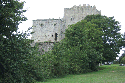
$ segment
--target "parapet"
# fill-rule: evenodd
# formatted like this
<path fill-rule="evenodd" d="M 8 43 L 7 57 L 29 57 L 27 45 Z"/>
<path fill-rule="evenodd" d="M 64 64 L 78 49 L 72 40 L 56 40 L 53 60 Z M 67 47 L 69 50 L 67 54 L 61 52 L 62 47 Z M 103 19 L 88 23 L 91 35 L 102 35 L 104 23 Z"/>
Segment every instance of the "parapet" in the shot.
<path fill-rule="evenodd" d="M 64 11 L 73 10 L 81 9 L 82 8 L 87 10 L 92 9 L 93 9 L 97 10 L 95 4 L 94 6 L 90 6 L 88 3 L 87 5 L 85 4 L 81 5 L 78 6 L 74 5 L 73 7 L 69 8 L 64 8 Z"/>

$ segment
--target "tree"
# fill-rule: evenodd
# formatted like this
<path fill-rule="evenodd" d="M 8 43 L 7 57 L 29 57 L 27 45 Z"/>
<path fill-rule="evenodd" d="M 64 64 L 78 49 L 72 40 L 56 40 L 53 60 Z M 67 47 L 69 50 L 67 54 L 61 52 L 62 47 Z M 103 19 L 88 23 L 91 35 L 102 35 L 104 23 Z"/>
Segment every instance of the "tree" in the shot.
<path fill-rule="evenodd" d="M 122 58 L 124 58 L 125 57 L 125 53 L 123 53 L 122 56 L 119 57 L 119 65 L 121 62 Z"/>
<path fill-rule="evenodd" d="M 24 21 L 28 18 L 21 14 L 27 10 L 23 10 L 23 6 L 24 2 L 19 2 L 16 0 L 1 0 L 0 3 L 0 48 L 1 46 L 0 51 L 0 82 L 3 83 L 30 83 L 37 79 L 41 77 L 42 74 L 41 73 L 38 66 L 39 66 L 38 60 L 40 60 L 34 55 L 38 55 L 38 53 L 35 49 L 37 48 L 32 48 L 30 45 L 31 41 L 26 39 L 27 34 L 25 33 L 19 33 L 17 32 L 18 28 L 18 25 L 22 22 L 20 21 Z M 34 62 L 35 63 L 35 67 L 32 63 L 30 62 Z"/>
<path fill-rule="evenodd" d="M 1 13 L 0 18 L 0 28 L 1 26 L 0 31 L 2 36 L 4 36 L 4 34 L 7 38 L 11 38 L 11 34 L 15 31 L 17 31 L 19 23 L 21 23 L 21 21 L 25 21 L 27 19 L 24 15 L 20 15 L 24 12 L 26 12 L 26 10 L 22 10 L 23 8 L 23 6 L 24 2 L 21 2 L 21 3 L 17 1 L 11 0 L 1 0 L 0 3 L 0 15 Z"/>
<path fill-rule="evenodd" d="M 101 55 L 102 55 L 101 51 L 103 51 L 102 40 L 100 37 L 103 33 L 101 32 L 99 26 L 98 28 L 94 28 L 98 26 L 97 25 L 90 22 L 85 21 L 87 20 L 83 20 L 79 22 L 78 22 L 75 24 L 70 25 L 66 31 L 65 34 L 65 42 L 67 42 L 66 46 L 68 46 L 65 48 L 68 48 L 70 52 L 69 51 L 70 55 L 69 53 L 69 58 L 71 62 L 69 63 L 75 63 L 70 66 L 74 66 L 74 64 L 76 64 L 80 68 L 82 69 L 80 70 L 85 70 L 89 69 L 93 70 L 97 70 L 98 65 L 97 65 L 102 58 Z M 74 67 L 72 68 L 75 69 Z"/>
<path fill-rule="evenodd" d="M 115 21 L 114 17 L 110 17 L 98 15 L 89 15 L 85 17 L 85 21 L 86 20 L 89 22 L 93 23 L 97 25 L 97 29 L 98 27 L 102 29 L 100 30 L 104 33 L 101 37 L 103 40 L 104 51 L 103 52 L 104 61 L 111 61 L 115 60 L 115 58 L 119 55 L 117 55 L 120 51 L 120 50 L 123 45 L 122 43 L 123 39 L 121 36 L 120 31 L 119 33 L 120 29 L 119 22 L 117 21 Z"/>
<path fill-rule="evenodd" d="M 91 22 L 87 22 L 86 20 L 81 20 L 83 21 L 78 22 L 75 24 L 70 25 L 66 30 L 65 34 L 65 38 L 59 42 L 55 44 L 52 51 L 50 55 L 45 55 L 47 58 L 47 56 L 51 57 L 46 61 L 50 61 L 48 60 L 50 59 L 54 60 L 50 63 L 53 63 L 52 70 L 51 70 L 54 76 L 60 76 L 69 74 L 84 73 L 92 71 L 97 71 L 98 69 L 98 64 L 102 59 L 102 55 L 101 51 L 103 51 L 103 47 L 102 44 L 103 42 L 101 38 L 99 37 L 103 34 L 100 30 L 100 28 L 95 28 L 96 26 L 96 24 L 92 24 Z"/>
<path fill-rule="evenodd" d="M 121 63 L 124 64 L 125 64 L 125 58 L 124 56 L 121 60 Z"/>

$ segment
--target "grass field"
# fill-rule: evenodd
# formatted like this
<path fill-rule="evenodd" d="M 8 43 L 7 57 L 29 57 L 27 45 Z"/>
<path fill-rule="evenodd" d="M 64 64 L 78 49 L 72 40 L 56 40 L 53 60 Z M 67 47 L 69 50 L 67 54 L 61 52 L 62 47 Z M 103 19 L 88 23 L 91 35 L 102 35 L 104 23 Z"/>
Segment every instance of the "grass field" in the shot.
<path fill-rule="evenodd" d="M 113 64 L 111 65 L 106 65 L 100 66 L 100 70 L 96 72 L 92 72 L 84 74 L 76 75 L 68 75 L 62 78 L 58 78 L 50 79 L 45 82 L 36 82 L 39 83 L 125 83 L 125 66 L 119 66 L 119 64 Z"/>

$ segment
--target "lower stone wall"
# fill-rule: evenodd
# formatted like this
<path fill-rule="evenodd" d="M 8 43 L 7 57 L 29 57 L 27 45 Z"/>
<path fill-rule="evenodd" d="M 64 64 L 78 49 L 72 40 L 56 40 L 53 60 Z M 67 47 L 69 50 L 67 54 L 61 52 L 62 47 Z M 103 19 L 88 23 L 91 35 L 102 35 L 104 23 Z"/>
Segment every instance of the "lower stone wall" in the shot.
<path fill-rule="evenodd" d="M 39 52 L 40 50 L 41 54 L 45 54 L 45 52 L 47 52 L 51 50 L 52 50 L 53 46 L 54 46 L 54 42 L 42 42 L 38 43 L 39 47 L 38 45 L 39 49 Z"/>
<path fill-rule="evenodd" d="M 38 50 L 41 54 L 45 54 L 45 52 L 47 52 L 51 50 L 52 50 L 52 49 L 54 46 L 55 42 L 37 42 L 39 50 Z M 34 47 L 36 43 L 34 41 L 32 44 L 31 42 L 31 47 Z"/>

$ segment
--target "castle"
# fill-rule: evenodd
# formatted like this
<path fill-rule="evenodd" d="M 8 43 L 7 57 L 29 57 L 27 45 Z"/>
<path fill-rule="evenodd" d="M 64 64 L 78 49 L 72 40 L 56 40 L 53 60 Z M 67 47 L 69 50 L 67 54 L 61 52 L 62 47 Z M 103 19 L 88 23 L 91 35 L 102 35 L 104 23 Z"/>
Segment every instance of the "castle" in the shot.
<path fill-rule="evenodd" d="M 101 11 L 98 11 L 94 5 L 93 7 L 89 5 L 83 4 L 83 6 L 79 5 L 80 6 L 74 6 L 70 8 L 64 8 L 64 17 L 60 19 L 61 18 L 57 19 L 41 19 L 33 20 L 33 30 L 34 34 L 33 32 L 31 39 L 34 40 L 34 43 L 39 43 L 41 42 L 42 47 L 45 51 L 49 51 L 46 49 L 50 48 L 51 48 L 53 42 L 57 42 L 62 40 L 65 36 L 64 32 L 66 31 L 64 30 L 68 28 L 68 25 L 74 24 L 78 22 L 79 21 L 83 20 L 87 15 L 100 14 L 101 14 Z M 46 43 L 46 46 L 44 42 L 45 42 L 49 41 L 51 43 L 47 44 L 49 43 Z M 45 47 L 46 47 L 48 48 L 45 49 Z"/>

